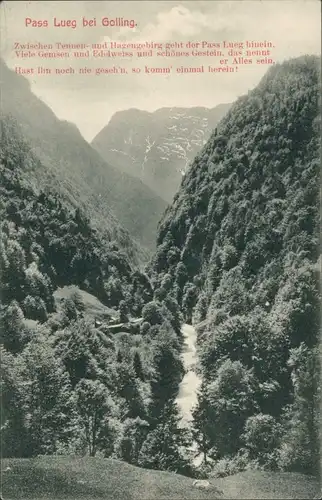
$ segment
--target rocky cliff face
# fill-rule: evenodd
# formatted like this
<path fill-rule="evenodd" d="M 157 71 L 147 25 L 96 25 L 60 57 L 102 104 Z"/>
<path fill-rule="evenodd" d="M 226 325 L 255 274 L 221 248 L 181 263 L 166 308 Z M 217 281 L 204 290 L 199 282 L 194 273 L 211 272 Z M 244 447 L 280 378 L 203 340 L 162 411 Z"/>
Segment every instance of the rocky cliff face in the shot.
<path fill-rule="evenodd" d="M 140 179 L 166 201 L 171 201 L 180 185 L 182 177 L 187 171 L 190 162 L 207 141 L 212 131 L 231 106 L 227 104 L 223 104 L 211 109 L 199 107 L 191 108 L 163 108 L 151 113 L 134 109 L 119 112 L 114 115 L 108 124 L 92 141 L 92 145 L 101 155 L 104 159 L 126 172 Z"/>

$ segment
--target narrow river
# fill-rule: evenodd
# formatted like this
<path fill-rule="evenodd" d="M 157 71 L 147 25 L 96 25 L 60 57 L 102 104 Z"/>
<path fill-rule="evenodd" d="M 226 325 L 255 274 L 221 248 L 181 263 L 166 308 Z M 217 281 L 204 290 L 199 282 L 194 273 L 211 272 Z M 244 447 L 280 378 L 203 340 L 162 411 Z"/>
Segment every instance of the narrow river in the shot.
<path fill-rule="evenodd" d="M 197 334 L 195 328 L 185 323 L 182 327 L 182 333 L 184 337 L 184 341 L 182 357 L 184 366 L 186 372 L 180 384 L 177 398 L 177 402 L 182 418 L 182 426 L 187 427 L 192 419 L 192 414 L 191 414 L 193 407 L 197 402 L 197 393 L 199 386 L 200 388 L 201 381 L 195 370 L 195 368 L 197 361 L 197 353 L 196 346 Z"/>
<path fill-rule="evenodd" d="M 178 405 L 181 416 L 181 427 L 188 428 L 192 420 L 192 412 L 193 408 L 197 403 L 197 393 L 201 383 L 201 378 L 196 374 L 197 354 L 196 344 L 197 338 L 197 334 L 195 328 L 189 324 L 184 324 L 181 331 L 184 337 L 184 342 L 182 356 L 184 367 L 186 372 L 179 386 L 179 392 L 176 400 Z M 202 461 L 202 454 L 198 454 L 197 449 L 197 445 L 194 441 L 189 451 L 193 453 L 194 457 L 193 461 L 195 466 L 199 466 Z"/>

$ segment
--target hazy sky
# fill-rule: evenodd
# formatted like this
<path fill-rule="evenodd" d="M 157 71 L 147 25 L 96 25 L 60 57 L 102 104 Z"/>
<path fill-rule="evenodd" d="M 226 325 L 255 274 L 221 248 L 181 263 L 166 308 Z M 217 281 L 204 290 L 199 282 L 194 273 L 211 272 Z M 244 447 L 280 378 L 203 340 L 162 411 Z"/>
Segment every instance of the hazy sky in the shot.
<path fill-rule="evenodd" d="M 274 56 L 278 62 L 302 54 L 320 54 L 320 0 L 288 0 L 182 1 L 145 1 L 25 1 L 4 1 L 1 5 L 1 55 L 9 67 L 21 66 L 26 68 L 42 64 L 47 67 L 72 67 L 76 70 L 74 75 L 29 76 L 33 92 L 51 107 L 58 117 L 76 123 L 86 140 L 91 140 L 109 120 L 116 111 L 135 107 L 151 111 L 161 107 L 184 106 L 203 106 L 212 107 L 224 102 L 231 102 L 255 86 L 267 70 L 267 66 L 254 66 L 246 67 L 236 73 L 205 73 L 201 74 L 139 75 L 78 75 L 78 67 L 110 67 L 116 64 L 127 67 L 162 66 L 168 63 L 177 66 L 183 63 L 187 66 L 216 65 L 208 56 L 194 59 L 173 59 L 149 58 L 144 60 L 78 59 L 17 59 L 14 48 L 14 42 L 69 43 L 98 43 L 104 41 L 157 41 L 167 42 L 206 41 L 219 42 L 224 41 L 267 40 L 275 44 Z M 135 19 L 138 26 L 134 29 L 101 27 L 100 22 L 102 17 Z M 53 20 L 56 16 L 57 21 L 75 19 L 78 24 L 77 29 L 53 27 Z M 37 20 L 48 20 L 49 28 L 25 27 L 25 17 Z M 83 28 L 81 22 L 83 16 L 97 19 L 97 27 Z"/>

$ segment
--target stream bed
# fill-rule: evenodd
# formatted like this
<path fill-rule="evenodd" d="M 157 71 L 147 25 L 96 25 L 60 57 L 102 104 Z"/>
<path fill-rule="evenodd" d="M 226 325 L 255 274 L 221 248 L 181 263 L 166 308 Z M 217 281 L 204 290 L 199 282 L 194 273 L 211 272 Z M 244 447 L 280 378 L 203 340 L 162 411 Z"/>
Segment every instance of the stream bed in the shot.
<path fill-rule="evenodd" d="M 201 379 L 196 372 L 196 366 L 198 361 L 196 344 L 197 338 L 197 333 L 195 329 L 192 325 L 184 324 L 181 331 L 184 337 L 184 343 L 183 347 L 182 358 L 185 370 L 185 374 L 179 386 L 179 391 L 176 401 L 178 405 L 181 416 L 181 427 L 188 428 L 192 420 L 192 412 L 193 408 L 197 403 L 197 398 L 198 390 L 201 384 Z M 200 465 L 202 459 L 201 455 L 198 455 L 196 443 L 193 443 L 190 451 L 196 455 L 194 461 L 195 466 Z"/>

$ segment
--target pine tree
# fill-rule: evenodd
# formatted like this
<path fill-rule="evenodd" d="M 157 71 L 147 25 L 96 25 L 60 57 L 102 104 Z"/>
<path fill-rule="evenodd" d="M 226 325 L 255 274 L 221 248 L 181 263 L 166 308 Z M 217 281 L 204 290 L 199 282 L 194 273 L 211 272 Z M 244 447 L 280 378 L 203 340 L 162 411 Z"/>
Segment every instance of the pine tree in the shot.
<path fill-rule="evenodd" d="M 137 378 L 138 378 L 143 381 L 144 381 L 145 378 L 144 373 L 142 366 L 142 362 L 141 360 L 140 353 L 136 350 L 134 355 L 133 362 L 133 368 L 135 372 Z"/>
<path fill-rule="evenodd" d="M 128 309 L 126 304 L 124 300 L 121 300 L 119 304 L 119 319 L 120 323 L 127 323 L 128 321 Z"/>
<path fill-rule="evenodd" d="M 5 348 L 9 351 L 13 352 L 17 352 L 21 350 L 25 343 L 25 333 L 26 329 L 24 323 L 24 314 L 17 301 L 12 301 L 9 306 L 5 306 L 0 309 L 1 340 Z"/>
<path fill-rule="evenodd" d="M 209 427 L 212 426 L 211 415 L 209 404 L 207 397 L 207 384 L 204 378 L 201 384 L 200 390 L 198 396 L 198 402 L 192 413 L 193 417 L 193 422 L 192 435 L 195 442 L 197 443 L 198 449 L 203 455 L 204 463 L 206 466 L 207 462 L 207 455 L 212 446 L 211 441 L 209 437 L 210 436 Z"/>
<path fill-rule="evenodd" d="M 148 434 L 149 426 L 147 421 L 141 419 L 138 417 L 134 419 L 127 418 L 124 422 L 122 426 L 122 430 L 121 434 L 118 438 L 117 442 L 115 446 L 115 452 L 117 457 L 129 463 L 138 464 L 139 455 L 142 445 L 146 438 Z"/>
<path fill-rule="evenodd" d="M 90 456 L 94 457 L 99 449 L 103 446 L 104 440 L 104 430 L 108 423 L 108 419 L 113 412 L 114 406 L 111 396 L 106 386 L 97 380 L 90 380 L 82 379 L 75 388 L 77 409 L 84 432 Z"/>
<path fill-rule="evenodd" d="M 158 339 L 155 349 L 153 361 L 155 372 L 155 376 L 151 383 L 151 395 L 150 414 L 153 421 L 158 422 L 167 403 L 174 401 L 175 397 L 177 396 L 179 384 L 183 374 L 183 367 L 179 352 L 173 347 L 173 341 L 177 337 L 169 332 L 164 334 L 163 338 Z"/>
<path fill-rule="evenodd" d="M 152 469 L 174 471 L 182 474 L 191 475 L 191 466 L 186 455 L 187 447 L 191 444 L 188 432 L 184 429 L 180 427 L 180 418 L 177 406 L 173 401 L 167 403 L 164 407 L 160 418 L 160 422 L 148 435 L 141 449 L 139 456 L 139 464 L 140 466 Z"/>
<path fill-rule="evenodd" d="M 1 451 L 3 457 L 24 457 L 28 456 L 28 431 L 25 425 L 25 412 L 23 395 L 21 389 L 23 382 L 21 371 L 17 362 L 17 357 L 15 358 L 12 353 L 1 347 L 1 403 L 0 407 L 1 415 Z"/>
<path fill-rule="evenodd" d="M 303 342 L 299 347 L 292 349 L 288 364 L 293 369 L 294 400 L 285 410 L 284 419 L 284 434 L 280 451 L 280 458 L 279 460 L 281 468 L 298 472 L 313 474 L 320 474 L 319 454 L 320 410 L 321 391 L 319 387 L 320 376 L 319 355 L 318 348 L 312 349 L 308 349 Z"/>
<path fill-rule="evenodd" d="M 126 418 L 134 418 L 139 417 L 143 419 L 146 417 L 146 412 L 145 403 L 143 399 L 138 381 L 135 377 L 135 373 L 133 367 L 124 361 L 118 365 L 117 374 L 117 379 L 115 383 L 115 388 L 119 396 L 124 399 L 126 404 L 126 408 L 125 412 Z"/>
<path fill-rule="evenodd" d="M 209 440 L 218 454 L 218 458 L 237 452 L 241 446 L 240 439 L 247 418 L 256 412 L 258 406 L 254 397 L 254 389 L 256 384 L 252 370 L 248 370 L 238 361 L 233 362 L 229 359 L 226 359 L 217 371 L 215 379 L 207 386 L 207 398 L 209 403 L 210 417 L 211 424 L 206 427 Z"/>
<path fill-rule="evenodd" d="M 45 337 L 40 334 L 34 336 L 22 353 L 15 358 L 14 368 L 17 378 L 24 381 L 17 386 L 18 396 L 18 406 L 17 410 L 22 411 L 24 418 L 24 429 L 27 441 L 21 445 L 26 447 L 28 456 L 34 456 L 38 454 L 53 454 L 62 443 L 67 442 L 73 433 L 75 415 L 71 389 L 68 374 Z"/>

